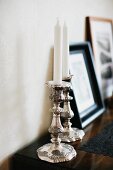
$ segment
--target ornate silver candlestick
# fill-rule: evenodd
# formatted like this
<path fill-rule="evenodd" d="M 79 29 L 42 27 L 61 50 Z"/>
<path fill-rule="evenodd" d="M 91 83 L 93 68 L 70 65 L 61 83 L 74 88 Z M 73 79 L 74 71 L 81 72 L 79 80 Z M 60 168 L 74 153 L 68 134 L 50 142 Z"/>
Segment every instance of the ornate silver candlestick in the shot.
<path fill-rule="evenodd" d="M 70 120 L 74 115 L 73 111 L 71 109 L 70 104 L 70 100 L 74 99 L 72 98 L 74 97 L 69 96 L 69 93 L 71 89 L 71 84 L 70 82 L 66 82 L 65 80 L 64 84 L 65 82 L 65 87 L 63 88 L 64 96 L 64 104 L 63 108 L 64 110 L 61 114 L 61 116 L 64 120 L 63 127 L 64 125 L 64 132 L 60 134 L 60 137 L 63 142 L 73 142 L 77 140 L 81 140 L 85 134 L 84 131 L 77 128 L 73 128 L 71 127 L 72 123 L 71 124 Z M 69 81 L 70 81 L 72 77 L 73 76 L 71 76 L 66 79 Z"/>
<path fill-rule="evenodd" d="M 37 150 L 38 155 L 40 159 L 50 162 L 55 163 L 67 161 L 71 160 L 72 158 L 76 156 L 76 152 L 73 147 L 67 144 L 63 143 L 61 143 L 61 139 L 59 137 L 59 133 L 61 133 L 63 132 L 63 128 L 61 124 L 60 118 L 60 114 L 64 111 L 63 110 L 60 106 L 60 104 L 64 99 L 63 91 L 64 85 L 65 84 L 58 85 L 54 84 L 54 82 L 53 81 L 49 81 L 47 84 L 51 91 L 50 98 L 53 102 L 53 108 L 49 110 L 53 113 L 53 117 L 51 125 L 49 129 L 49 131 L 51 134 L 51 142 L 53 143 L 49 143 L 44 145 L 38 149 Z"/>

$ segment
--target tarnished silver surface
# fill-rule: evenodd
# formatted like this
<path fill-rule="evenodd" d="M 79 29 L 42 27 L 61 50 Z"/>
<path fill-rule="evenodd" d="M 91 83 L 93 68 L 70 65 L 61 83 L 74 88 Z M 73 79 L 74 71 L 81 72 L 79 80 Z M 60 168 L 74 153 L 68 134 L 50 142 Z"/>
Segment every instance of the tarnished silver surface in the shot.
<path fill-rule="evenodd" d="M 73 147 L 70 145 L 63 143 L 61 143 L 58 147 L 58 148 L 51 143 L 47 143 L 49 144 L 44 145 L 37 150 L 37 153 L 40 159 L 46 161 L 54 163 L 56 163 L 68 161 L 70 160 L 77 155 L 77 154 Z"/>
<path fill-rule="evenodd" d="M 50 130 L 49 131 L 51 135 L 51 142 L 53 143 L 46 144 L 41 147 L 38 150 L 37 148 L 37 153 L 40 159 L 50 162 L 55 163 L 67 161 L 71 160 L 72 158 L 76 156 L 76 152 L 73 147 L 67 144 L 61 143 L 61 138 L 60 140 L 59 134 L 63 133 L 64 129 L 62 125 L 60 120 L 60 116 L 64 111 L 64 109 L 60 107 L 60 103 L 65 100 L 64 99 L 63 89 L 66 85 L 63 81 L 62 84 L 58 85 L 54 84 L 53 80 L 47 83 L 47 84 L 50 89 L 50 94 L 49 99 L 53 101 L 53 108 L 50 109 L 50 110 L 53 114 L 53 116 L 51 124 L 48 130 Z"/>
<path fill-rule="evenodd" d="M 76 128 L 72 128 L 71 126 L 72 124 L 70 120 L 71 120 L 71 119 L 74 115 L 74 114 L 70 106 L 70 100 L 74 99 L 70 96 L 69 97 L 69 93 L 71 89 L 71 84 L 70 82 L 66 82 L 64 81 L 65 86 L 63 88 L 64 99 L 63 112 L 61 113 L 61 117 L 62 117 L 64 121 L 63 125 L 64 129 L 64 132 L 62 133 L 60 133 L 60 137 L 63 142 L 72 142 L 77 140 L 81 140 L 85 134 L 84 131 Z M 70 80 L 72 77 L 73 76 L 70 76 Z M 69 76 L 68 79 L 69 81 Z"/>

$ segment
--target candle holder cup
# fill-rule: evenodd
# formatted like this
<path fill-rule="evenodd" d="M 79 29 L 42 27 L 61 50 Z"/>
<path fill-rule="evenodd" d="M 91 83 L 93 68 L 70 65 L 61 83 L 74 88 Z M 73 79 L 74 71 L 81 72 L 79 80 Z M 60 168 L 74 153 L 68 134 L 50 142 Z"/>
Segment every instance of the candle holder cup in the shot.
<path fill-rule="evenodd" d="M 72 128 L 71 126 L 72 124 L 70 120 L 71 120 L 71 119 L 74 115 L 73 111 L 71 109 L 70 104 L 70 100 L 74 99 L 72 98 L 74 97 L 69 96 L 69 93 L 71 89 L 71 85 L 70 80 L 71 82 L 72 75 L 71 75 L 65 79 L 64 83 L 65 85 L 63 89 L 64 97 L 64 101 L 63 110 L 64 110 L 61 114 L 61 116 L 64 121 L 63 125 L 64 129 L 63 133 L 60 134 L 60 137 L 63 142 L 73 142 L 77 140 L 81 140 L 85 134 L 84 131 L 77 128 Z"/>
<path fill-rule="evenodd" d="M 53 102 L 53 108 L 49 110 L 53 113 L 52 123 L 49 129 L 49 131 L 51 135 L 51 143 L 46 144 L 41 147 L 38 149 L 37 150 L 38 157 L 42 160 L 54 163 L 63 162 L 71 160 L 72 158 L 76 156 L 77 153 L 76 152 L 73 146 L 67 145 L 69 144 L 61 143 L 61 138 L 60 140 L 59 134 L 63 133 L 64 130 L 61 124 L 60 117 L 61 113 L 63 112 L 63 108 L 60 107 L 60 103 L 64 100 L 64 96 L 63 91 L 65 85 L 64 84 L 64 83 L 60 85 L 55 85 L 53 81 L 49 81 L 47 84 L 50 89 L 50 100 L 54 101 Z"/>

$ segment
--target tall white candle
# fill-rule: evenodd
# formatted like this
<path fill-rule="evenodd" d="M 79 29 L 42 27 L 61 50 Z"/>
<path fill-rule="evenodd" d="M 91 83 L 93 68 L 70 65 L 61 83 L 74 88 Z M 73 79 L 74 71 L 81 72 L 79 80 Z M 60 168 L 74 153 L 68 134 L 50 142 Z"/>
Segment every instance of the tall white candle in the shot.
<path fill-rule="evenodd" d="M 63 62 L 62 60 L 63 65 L 62 68 L 63 66 L 62 70 L 63 68 L 62 73 L 62 79 L 64 79 L 68 77 L 69 77 L 69 48 L 68 33 L 68 28 L 65 22 L 64 21 L 63 30 L 63 47 L 62 58 Z"/>
<path fill-rule="evenodd" d="M 54 32 L 54 68 L 53 79 L 54 83 L 59 84 L 63 83 L 62 82 L 62 30 L 61 26 L 59 22 L 59 20 L 57 20 L 57 24 L 55 25 Z"/>

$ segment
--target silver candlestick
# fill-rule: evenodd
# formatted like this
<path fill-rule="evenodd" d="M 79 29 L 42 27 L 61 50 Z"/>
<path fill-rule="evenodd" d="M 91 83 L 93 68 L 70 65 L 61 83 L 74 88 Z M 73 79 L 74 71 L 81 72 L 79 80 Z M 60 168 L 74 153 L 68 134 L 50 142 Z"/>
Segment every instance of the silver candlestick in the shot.
<path fill-rule="evenodd" d="M 71 109 L 70 104 L 70 100 L 74 99 L 72 98 L 74 97 L 69 96 L 69 93 L 71 89 L 71 84 L 70 82 L 66 82 L 65 80 L 64 84 L 65 82 L 65 87 L 63 88 L 64 96 L 64 104 L 63 108 L 64 110 L 61 114 L 61 116 L 64 120 L 63 127 L 64 125 L 64 132 L 60 134 L 60 137 L 63 142 L 73 142 L 77 140 L 81 140 L 85 134 L 84 131 L 77 128 L 73 128 L 71 127 L 72 123 L 70 121 L 71 119 L 74 115 L 73 111 Z M 70 81 L 72 77 L 73 76 L 71 76 L 66 79 L 69 81 Z"/>
<path fill-rule="evenodd" d="M 49 129 L 50 134 L 51 132 L 51 143 L 46 144 L 41 147 L 38 150 L 37 148 L 38 157 L 42 160 L 54 163 L 62 162 L 71 160 L 72 158 L 76 156 L 77 153 L 76 153 L 75 149 L 71 146 L 67 144 L 63 143 L 61 143 L 61 139 L 59 137 L 59 133 L 61 134 L 63 132 L 63 128 L 61 124 L 60 117 L 60 116 L 63 111 L 63 110 L 60 106 L 60 104 L 64 99 L 63 91 L 64 87 L 64 83 L 60 85 L 55 85 L 53 81 L 49 81 L 47 84 L 51 91 L 50 96 L 50 100 L 52 100 L 54 104 L 53 103 L 53 108 L 49 110 L 53 113 L 52 123 Z"/>

